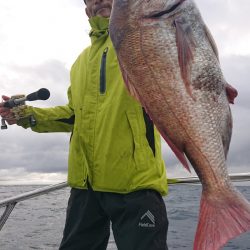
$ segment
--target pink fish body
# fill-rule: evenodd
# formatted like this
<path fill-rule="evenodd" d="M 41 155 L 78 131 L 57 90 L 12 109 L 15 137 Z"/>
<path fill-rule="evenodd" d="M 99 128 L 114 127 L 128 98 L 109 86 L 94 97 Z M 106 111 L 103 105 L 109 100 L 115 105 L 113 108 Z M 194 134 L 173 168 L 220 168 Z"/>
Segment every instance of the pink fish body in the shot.
<path fill-rule="evenodd" d="M 230 143 L 232 130 L 232 119 L 229 104 L 237 94 L 236 90 L 226 83 L 220 68 L 217 49 L 213 39 L 202 18 L 193 0 L 114 0 L 110 24 L 110 35 L 117 53 L 124 79 L 130 93 L 141 102 L 163 137 L 167 142 L 183 165 L 188 168 L 187 158 L 195 170 L 202 184 L 202 193 L 199 219 L 194 244 L 194 250 L 218 250 L 230 239 L 250 229 L 250 204 L 233 186 L 227 173 L 226 159 Z"/>

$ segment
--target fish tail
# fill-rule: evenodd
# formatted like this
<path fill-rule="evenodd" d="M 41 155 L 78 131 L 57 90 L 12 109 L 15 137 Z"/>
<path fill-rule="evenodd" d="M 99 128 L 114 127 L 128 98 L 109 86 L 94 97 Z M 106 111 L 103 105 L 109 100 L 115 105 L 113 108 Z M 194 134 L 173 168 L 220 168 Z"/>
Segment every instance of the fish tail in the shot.
<path fill-rule="evenodd" d="M 208 196 L 205 191 L 202 194 L 200 210 L 199 220 L 197 228 L 196 233 L 194 244 L 194 250 L 217 250 L 227 243 L 227 241 L 249 230 L 250 230 L 250 204 L 237 190 L 233 189 L 233 190 L 222 192 L 213 196 Z"/>

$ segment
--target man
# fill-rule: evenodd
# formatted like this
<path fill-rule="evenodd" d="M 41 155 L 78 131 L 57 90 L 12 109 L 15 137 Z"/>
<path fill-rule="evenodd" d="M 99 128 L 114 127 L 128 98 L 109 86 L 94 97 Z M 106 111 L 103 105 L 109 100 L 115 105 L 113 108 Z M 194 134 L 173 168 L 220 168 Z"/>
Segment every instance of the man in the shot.
<path fill-rule="evenodd" d="M 112 0 L 85 0 L 86 12 L 92 29 L 90 33 L 91 45 L 82 52 L 72 67 L 71 72 L 71 84 L 68 90 L 69 103 L 65 106 L 59 106 L 51 108 L 36 108 L 29 106 L 23 112 L 24 118 L 16 120 L 10 109 L 3 108 L 0 104 L 0 114 L 10 125 L 14 123 L 37 132 L 72 132 L 69 151 L 68 183 L 72 187 L 67 210 L 66 222 L 62 241 L 60 246 L 60 250 L 101 250 L 107 247 L 110 231 L 110 220 L 118 250 L 146 250 L 167 249 L 166 240 L 168 225 L 166 210 L 162 195 L 167 194 L 167 181 L 164 163 L 161 155 L 160 138 L 151 121 L 140 105 L 128 94 L 120 72 L 117 59 L 108 32 L 109 18 L 112 7 Z M 36 125 L 30 124 L 30 115 L 36 119 Z M 8 100 L 8 96 L 3 96 L 4 101 Z"/>

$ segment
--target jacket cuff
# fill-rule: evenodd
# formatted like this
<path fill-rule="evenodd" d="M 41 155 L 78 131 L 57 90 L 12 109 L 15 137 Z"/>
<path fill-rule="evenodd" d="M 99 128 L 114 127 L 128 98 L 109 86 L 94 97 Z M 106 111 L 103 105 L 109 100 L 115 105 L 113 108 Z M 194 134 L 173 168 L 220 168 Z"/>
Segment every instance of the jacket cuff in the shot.
<path fill-rule="evenodd" d="M 27 106 L 25 107 L 27 108 L 23 109 L 22 118 L 18 120 L 17 121 L 17 125 L 22 127 L 26 129 L 27 128 L 29 128 L 35 125 L 33 122 L 32 115 L 32 108 L 31 106 Z"/>

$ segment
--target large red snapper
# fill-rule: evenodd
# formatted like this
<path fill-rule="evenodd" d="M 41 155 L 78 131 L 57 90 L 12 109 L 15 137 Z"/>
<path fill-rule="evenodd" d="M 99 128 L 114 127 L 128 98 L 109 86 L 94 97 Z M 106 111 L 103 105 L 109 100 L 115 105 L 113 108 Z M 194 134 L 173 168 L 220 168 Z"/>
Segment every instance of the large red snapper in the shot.
<path fill-rule="evenodd" d="M 136 97 L 145 108 L 158 129 L 184 166 L 188 168 L 186 156 L 194 168 L 202 183 L 202 193 L 199 220 L 193 249 L 200 250 L 217 250 L 230 239 L 250 229 L 250 204 L 232 185 L 228 176 L 226 164 L 226 158 L 230 143 L 232 128 L 232 119 L 228 99 L 231 101 L 236 95 L 236 91 L 227 84 L 221 71 L 216 45 L 195 4 L 193 0 L 114 0 L 110 24 L 110 35 L 117 53 L 123 76 L 130 93 Z"/>

